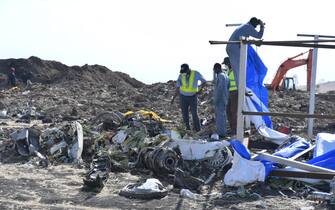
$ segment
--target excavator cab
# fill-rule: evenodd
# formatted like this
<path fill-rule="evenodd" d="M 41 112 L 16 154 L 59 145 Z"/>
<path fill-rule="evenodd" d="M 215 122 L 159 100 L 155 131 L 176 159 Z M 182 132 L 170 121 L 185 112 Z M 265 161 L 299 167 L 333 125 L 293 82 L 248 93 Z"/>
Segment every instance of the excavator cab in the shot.
<path fill-rule="evenodd" d="M 295 81 L 293 77 L 285 77 L 282 84 L 282 90 L 286 91 L 293 90 L 293 91 L 297 89 L 296 88 Z"/>

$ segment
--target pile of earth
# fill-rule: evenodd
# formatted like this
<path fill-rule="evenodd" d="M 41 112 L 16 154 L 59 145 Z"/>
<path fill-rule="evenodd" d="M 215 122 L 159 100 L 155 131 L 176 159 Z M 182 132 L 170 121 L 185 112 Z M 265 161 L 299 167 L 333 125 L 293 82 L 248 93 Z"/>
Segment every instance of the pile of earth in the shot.
<path fill-rule="evenodd" d="M 144 84 L 130 77 L 126 74 L 121 72 L 115 72 L 108 69 L 107 67 L 99 65 L 95 65 L 73 66 L 68 66 L 56 61 L 43 60 L 34 56 L 32 56 L 27 59 L 0 59 L 0 73 L 7 74 L 10 69 L 10 67 L 14 67 L 16 70 L 16 75 L 19 80 L 23 80 L 28 79 L 34 82 L 45 84 L 59 84 L 64 82 L 81 83 L 86 83 L 87 86 L 98 83 L 103 84 L 107 84 L 114 87 L 121 86 L 125 86 L 131 88 L 136 88 L 143 87 Z"/>
<path fill-rule="evenodd" d="M 269 100 L 269 109 L 271 112 L 292 113 L 308 113 L 309 107 L 309 92 L 298 90 L 300 91 L 277 92 L 273 94 L 270 93 Z M 315 114 L 323 115 L 327 116 L 329 115 L 333 115 L 333 111 L 335 110 L 335 104 L 333 103 L 335 100 L 335 94 L 331 94 L 331 92 L 328 93 L 316 94 L 315 101 Z M 293 129 L 297 134 L 306 133 L 307 125 L 307 119 L 300 118 L 280 117 L 271 117 L 275 125 L 284 125 Z M 335 119 L 314 119 L 314 135 L 320 132 L 324 132 L 335 133 Z"/>

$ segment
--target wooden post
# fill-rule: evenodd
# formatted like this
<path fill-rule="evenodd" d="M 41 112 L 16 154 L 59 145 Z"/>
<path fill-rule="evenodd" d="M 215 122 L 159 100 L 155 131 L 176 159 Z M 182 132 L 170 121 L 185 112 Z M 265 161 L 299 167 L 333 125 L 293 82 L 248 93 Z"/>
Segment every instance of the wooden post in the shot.
<path fill-rule="evenodd" d="M 247 47 L 248 47 L 247 43 L 245 43 L 244 44 L 243 37 L 240 42 L 240 62 L 239 66 L 238 87 L 238 99 L 237 120 L 237 139 L 240 141 L 247 147 L 247 142 L 244 143 L 244 117 L 242 112 L 244 107 L 245 101 L 245 97 L 246 79 L 246 75 L 247 55 Z"/>

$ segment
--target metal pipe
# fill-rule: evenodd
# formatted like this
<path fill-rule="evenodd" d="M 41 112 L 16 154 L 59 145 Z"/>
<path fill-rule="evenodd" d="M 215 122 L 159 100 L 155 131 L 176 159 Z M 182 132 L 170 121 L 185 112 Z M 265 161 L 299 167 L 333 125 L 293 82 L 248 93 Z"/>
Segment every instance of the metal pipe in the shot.
<path fill-rule="evenodd" d="M 297 36 L 304 37 L 315 37 L 315 35 L 313 34 L 297 34 Z M 318 34 L 319 38 L 335 38 L 335 36 L 327 35 L 319 35 Z"/>
<path fill-rule="evenodd" d="M 242 42 L 245 42 L 247 44 L 254 44 L 258 46 L 262 45 L 279 46 L 298 47 L 318 48 L 333 49 L 335 49 L 335 45 L 317 44 L 308 44 L 308 42 L 311 42 L 309 39 L 307 43 L 304 41 L 272 41 L 252 40 L 245 40 Z M 220 44 L 239 44 L 239 42 L 237 41 L 212 41 L 212 40 L 208 42 L 213 45 Z M 321 40 L 322 43 L 325 40 Z"/>
<path fill-rule="evenodd" d="M 217 41 L 209 40 L 209 43 L 213 45 L 218 44 L 240 44 L 240 41 Z"/>
<path fill-rule="evenodd" d="M 335 42 L 335 39 L 330 39 L 306 40 L 292 40 L 274 41 L 267 41 L 255 39 L 247 39 L 242 41 L 249 43 L 253 43 L 255 42 L 259 44 L 260 43 L 266 43 L 264 44 L 271 43 L 298 43 L 320 43 Z M 212 44 L 228 44 L 226 43 L 235 44 L 239 44 L 239 41 L 218 41 L 210 40 L 209 42 Z"/>
<path fill-rule="evenodd" d="M 257 45 L 258 46 L 262 45 L 277 46 L 298 47 L 301 47 L 316 48 L 335 49 L 335 45 L 316 44 L 310 44 L 294 42 L 267 42 L 253 41 L 248 42 L 248 43 Z"/>
<path fill-rule="evenodd" d="M 335 119 L 335 115 L 329 115 L 317 114 L 313 114 L 295 113 L 287 113 L 269 112 L 255 112 L 243 111 L 242 114 L 245 115 L 249 115 L 266 116 L 280 116 L 294 118 L 309 118 L 326 119 Z"/>
<path fill-rule="evenodd" d="M 321 39 L 315 40 L 316 39 L 312 40 L 292 40 L 276 41 L 266 41 L 254 39 L 250 40 L 253 41 L 263 41 L 265 43 L 320 43 L 335 42 L 335 39 L 323 39 L 319 40 Z"/>
<path fill-rule="evenodd" d="M 224 26 L 229 27 L 234 27 L 242 25 L 241 23 L 237 23 L 235 24 L 227 24 Z"/>
<path fill-rule="evenodd" d="M 290 171 L 286 169 L 275 169 L 270 172 L 269 176 L 286 177 L 304 178 L 317 179 L 322 179 L 331 180 L 334 178 L 334 174 L 333 173 L 323 172 L 317 172 L 299 171 Z"/>
<path fill-rule="evenodd" d="M 247 49 L 248 45 L 243 41 L 243 37 L 240 42 L 240 62 L 239 66 L 238 85 L 238 99 L 237 120 L 237 139 L 243 143 L 247 144 L 247 142 L 243 142 L 244 140 L 244 117 L 242 113 L 244 107 L 245 99 L 246 76 L 247 55 Z"/>

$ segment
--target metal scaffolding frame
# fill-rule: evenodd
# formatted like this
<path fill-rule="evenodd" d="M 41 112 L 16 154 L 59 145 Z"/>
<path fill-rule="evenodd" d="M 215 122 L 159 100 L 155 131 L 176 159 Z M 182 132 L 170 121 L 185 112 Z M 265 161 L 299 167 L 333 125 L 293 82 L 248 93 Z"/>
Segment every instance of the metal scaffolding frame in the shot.
<path fill-rule="evenodd" d="M 314 115 L 315 103 L 315 90 L 317 59 L 318 48 L 335 49 L 335 45 L 327 44 L 318 44 L 321 43 L 326 43 L 328 42 L 335 43 L 335 39 L 321 40 L 318 38 L 335 38 L 335 36 L 318 35 L 298 34 L 298 36 L 303 36 L 314 37 L 314 40 L 304 40 L 282 41 L 268 41 L 248 39 L 244 37 L 241 37 L 240 41 L 209 41 L 209 43 L 213 45 L 220 44 L 240 44 L 240 60 L 238 86 L 238 99 L 237 122 L 237 139 L 243 143 L 248 144 L 247 142 L 243 142 L 244 140 L 244 115 L 262 115 L 257 113 L 249 112 L 245 112 L 243 108 L 245 104 L 245 98 L 246 76 L 247 54 L 247 48 L 248 44 L 254 44 L 258 46 L 264 45 L 279 46 L 299 47 L 303 47 L 314 48 L 312 70 L 312 78 L 310 92 L 309 109 L 309 113 L 305 116 L 301 115 L 298 117 L 304 118 L 308 118 L 308 135 L 311 136 L 313 135 L 313 118 L 325 118 L 322 116 Z M 269 116 L 271 113 L 269 111 Z"/>

